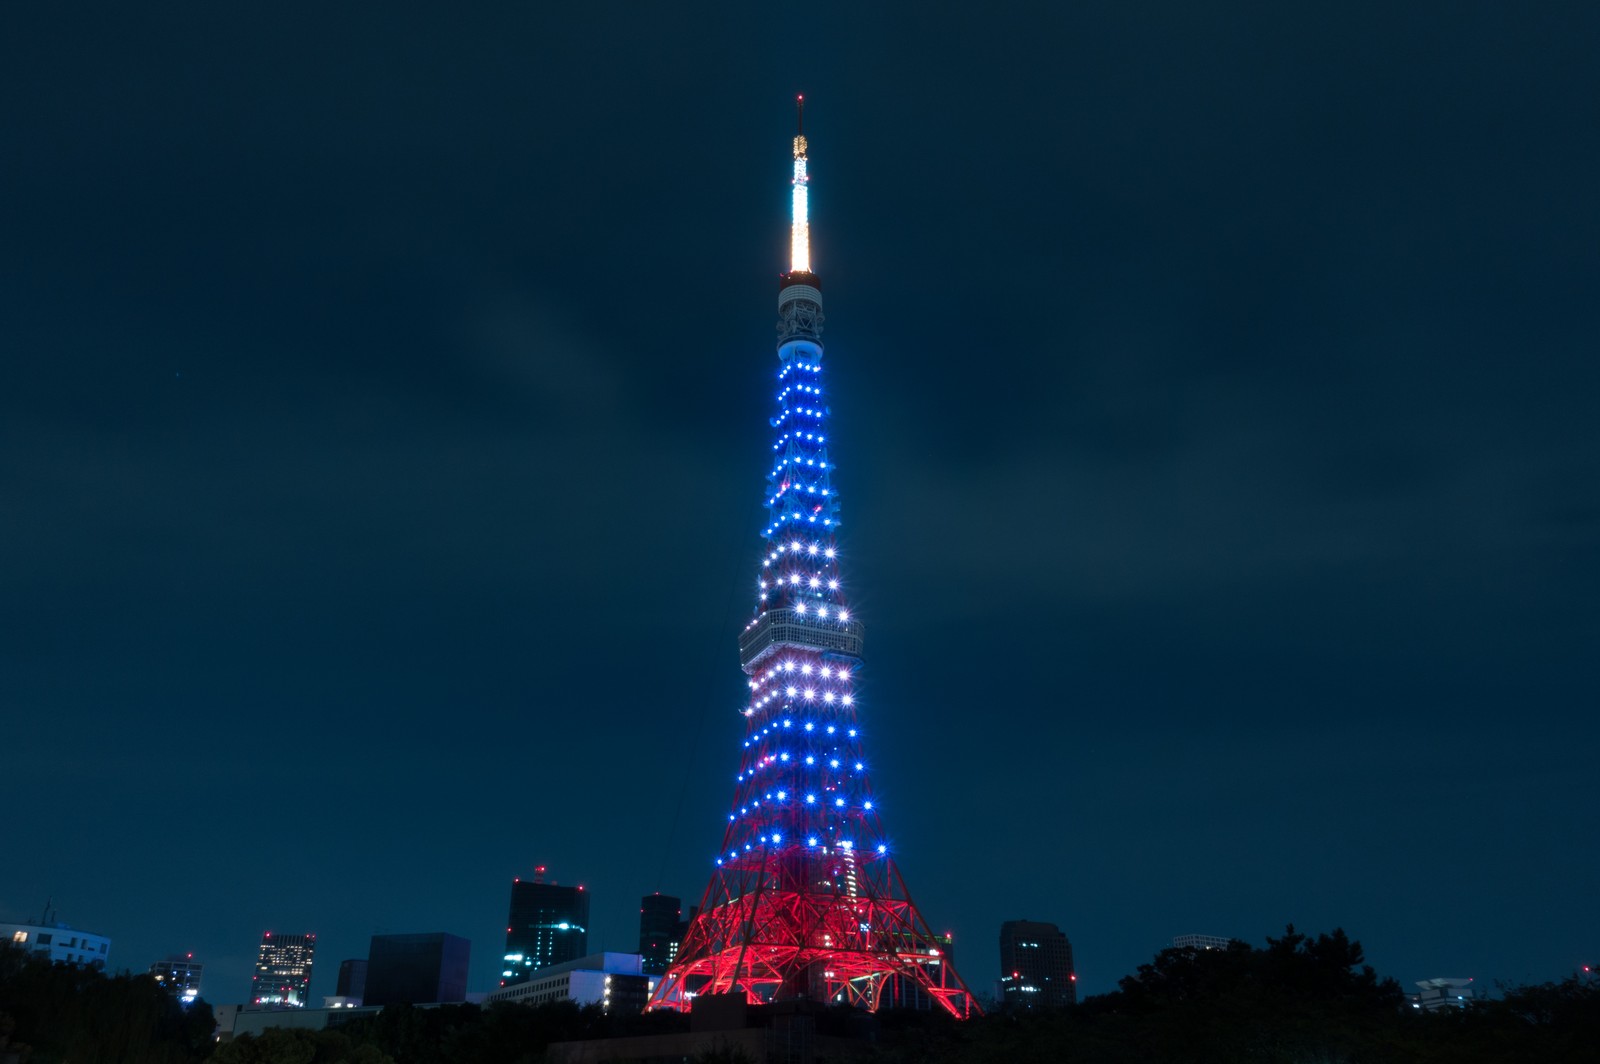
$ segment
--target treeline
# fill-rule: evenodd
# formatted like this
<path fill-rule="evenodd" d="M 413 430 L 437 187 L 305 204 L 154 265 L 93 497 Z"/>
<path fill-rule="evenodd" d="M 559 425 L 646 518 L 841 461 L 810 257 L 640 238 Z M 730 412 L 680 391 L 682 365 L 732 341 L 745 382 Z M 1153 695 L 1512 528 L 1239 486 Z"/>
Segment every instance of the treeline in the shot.
<path fill-rule="evenodd" d="M 469 1064 L 539 1064 L 549 1043 L 687 1030 L 687 1019 L 673 1012 L 642 1015 L 610 1015 L 597 1006 L 580 1006 L 566 1001 L 536 1006 L 498 1003 L 484 1007 L 468 1004 L 431 1007 L 388 1006 L 379 1014 L 362 1016 L 336 1028 L 317 1032 L 271 1029 L 258 1037 L 244 1036 L 218 1047 L 211 1064 Z"/>
<path fill-rule="evenodd" d="M 882 1033 L 874 1064 L 987 1064 L 1179 1062 L 1186 1064 L 1477 1064 L 1593 1062 L 1600 1055 L 1600 985 L 1576 976 L 1559 983 L 1509 989 L 1499 999 L 1475 1002 L 1465 1009 L 1425 1013 L 1410 1006 L 1397 982 L 1378 978 L 1364 960 L 1361 947 L 1340 931 L 1309 938 L 1290 927 L 1282 938 L 1269 938 L 1264 949 L 1236 942 L 1227 950 L 1167 949 L 1120 982 L 1118 990 L 1051 1013 L 993 1014 L 963 1024 L 918 1016 L 880 1015 Z"/>
<path fill-rule="evenodd" d="M 212 1037 L 215 1025 L 210 1006 L 198 1001 L 185 1010 L 149 976 L 105 975 L 99 971 L 36 959 L 7 943 L 0 951 L 0 1064 L 59 1064 L 85 1062 L 127 1064 L 185 1064 L 207 1058 L 213 1047 Z"/>
<path fill-rule="evenodd" d="M 1310 938 L 1291 929 L 1259 949 L 1235 942 L 1227 951 L 1166 950 L 1120 982 L 1118 990 L 1058 1011 L 1012 1015 L 997 1012 L 962 1023 L 931 1013 L 884 1012 L 869 1020 L 843 1009 L 819 1016 L 819 1032 L 869 1036 L 864 1052 L 870 1064 L 989 1064 L 1169 1062 L 1188 1064 L 1500 1064 L 1509 1060 L 1559 1064 L 1594 1061 L 1600 1042 L 1600 985 L 1587 978 L 1505 990 L 1500 998 L 1461 1009 L 1424 1014 L 1410 1007 L 1398 985 L 1365 965 L 1361 947 L 1339 931 Z M 685 1030 L 686 1019 L 672 1012 L 626 1017 L 572 1004 L 415 1007 L 392 1007 L 327 1031 L 277 1029 L 217 1046 L 211 1041 L 212 1011 L 201 1002 L 184 1011 L 148 977 L 113 976 L 40 962 L 10 949 L 0 951 L 0 1064 L 187 1064 L 204 1060 L 219 1064 L 538 1064 L 551 1042 Z"/>

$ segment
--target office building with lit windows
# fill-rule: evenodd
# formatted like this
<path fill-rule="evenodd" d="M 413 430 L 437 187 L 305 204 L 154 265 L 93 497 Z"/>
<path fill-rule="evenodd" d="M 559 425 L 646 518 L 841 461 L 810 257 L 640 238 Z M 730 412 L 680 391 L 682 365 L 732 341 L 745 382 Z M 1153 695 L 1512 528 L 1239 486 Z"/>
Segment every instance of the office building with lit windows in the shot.
<path fill-rule="evenodd" d="M 641 898 L 640 919 L 639 952 L 642 959 L 642 971 L 648 975 L 663 975 L 675 958 L 696 910 L 692 910 L 689 921 L 682 919 L 681 899 L 656 893 Z"/>
<path fill-rule="evenodd" d="M 253 1006 L 261 1008 L 305 1008 L 308 1004 L 316 940 L 315 934 L 276 935 L 266 931 L 262 937 L 252 986 L 251 1001 Z"/>
<path fill-rule="evenodd" d="M 923 946 L 928 956 L 919 965 L 927 975 L 926 980 L 904 974 L 891 975 L 887 978 L 880 993 L 880 1007 L 928 1011 L 938 1008 L 938 1001 L 925 989 L 929 985 L 939 985 L 937 968 L 942 965 L 955 965 L 953 934 L 948 932 L 936 933 L 932 934 L 932 947 Z"/>
<path fill-rule="evenodd" d="M 152 964 L 148 972 L 160 986 L 184 1005 L 190 1005 L 198 998 L 203 965 L 195 961 L 192 953 L 169 955 L 166 959 Z"/>
<path fill-rule="evenodd" d="M 582 886 L 565 886 L 542 882 L 542 865 L 534 881 L 514 880 L 510 897 L 505 951 L 500 986 L 511 986 L 524 981 L 534 971 L 575 960 L 588 954 L 589 897 Z"/>
<path fill-rule="evenodd" d="M 999 981 L 999 997 L 1002 1007 L 1008 1010 L 1026 1010 L 1060 1007 L 1076 1003 L 1076 981 L 1071 943 L 1053 923 L 1019 920 L 1002 923 L 999 941 L 1001 977 Z"/>

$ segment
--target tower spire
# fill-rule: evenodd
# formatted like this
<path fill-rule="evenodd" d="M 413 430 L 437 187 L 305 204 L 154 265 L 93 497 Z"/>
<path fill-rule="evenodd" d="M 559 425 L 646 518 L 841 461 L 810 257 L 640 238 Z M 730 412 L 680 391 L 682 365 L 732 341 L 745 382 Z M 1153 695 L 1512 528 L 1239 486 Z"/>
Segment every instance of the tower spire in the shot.
<path fill-rule="evenodd" d="M 811 269 L 810 260 L 807 177 L 807 142 L 803 132 L 803 94 L 797 97 L 797 133 L 793 141 L 792 218 L 790 272 L 808 273 Z"/>

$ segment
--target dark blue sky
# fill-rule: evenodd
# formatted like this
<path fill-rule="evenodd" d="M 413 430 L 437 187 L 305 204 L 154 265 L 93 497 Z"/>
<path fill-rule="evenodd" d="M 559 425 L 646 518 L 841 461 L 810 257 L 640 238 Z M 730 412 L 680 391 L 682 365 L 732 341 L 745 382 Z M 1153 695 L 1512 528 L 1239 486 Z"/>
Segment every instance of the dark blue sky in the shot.
<path fill-rule="evenodd" d="M 261 930 L 319 932 L 318 996 L 375 931 L 449 930 L 474 941 L 473 988 L 492 985 L 510 879 L 539 863 L 594 892 L 594 948 L 632 949 L 640 893 L 700 894 L 721 835 L 742 733 L 735 635 L 750 608 L 771 388 L 775 276 L 783 265 L 792 94 L 808 95 L 816 266 L 827 284 L 829 370 L 849 573 L 868 636 L 861 709 L 906 881 L 978 990 L 992 985 L 1001 920 L 1051 919 L 1073 939 L 1084 991 L 1104 991 L 1176 935 L 1347 929 L 1388 976 L 1547 980 L 1600 956 L 1600 795 L 1595 774 L 1600 647 L 1600 199 L 1600 14 L 1582 4 L 923 5 L 475 5 L 451 13 L 320 5 L 19 6 L 5 14 L 0 224 L 0 799 L 15 843 L 0 862 L 0 917 L 35 915 L 51 897 L 66 921 L 113 936 L 113 967 L 193 950 L 216 1002 L 242 999 Z"/>

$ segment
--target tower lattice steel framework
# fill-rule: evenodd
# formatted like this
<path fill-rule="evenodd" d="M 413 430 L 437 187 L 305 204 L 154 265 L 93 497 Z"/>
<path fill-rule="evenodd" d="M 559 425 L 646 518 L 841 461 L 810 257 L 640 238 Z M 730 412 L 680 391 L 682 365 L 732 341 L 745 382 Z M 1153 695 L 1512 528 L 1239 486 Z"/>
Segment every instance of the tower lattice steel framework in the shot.
<path fill-rule="evenodd" d="M 802 123 L 793 143 L 793 211 L 790 270 L 782 275 L 779 296 L 777 402 L 766 506 L 768 512 L 755 615 L 738 640 L 750 691 L 737 787 L 720 852 L 698 915 L 647 1007 L 688 1010 L 695 995 L 743 993 L 753 1002 L 803 998 L 875 1009 L 891 1000 L 907 1004 L 920 995 L 963 1019 L 977 1010 L 973 998 L 913 902 L 891 855 L 872 790 L 853 686 L 861 658 L 862 628 L 847 606 L 835 533 L 840 522 L 826 429 L 820 280 L 810 269 L 806 140 Z"/>

